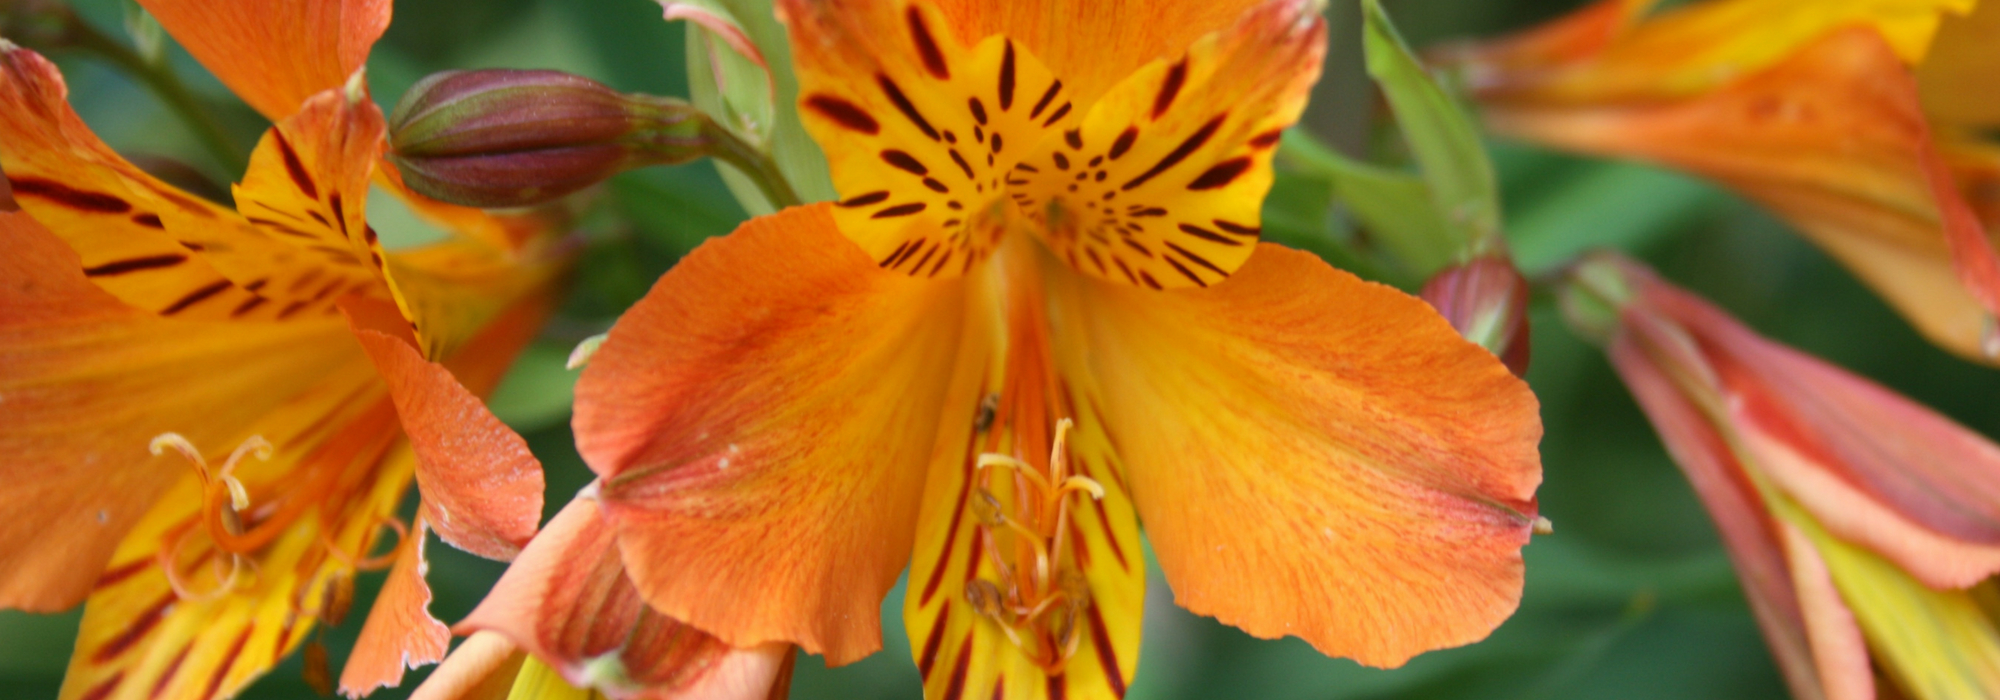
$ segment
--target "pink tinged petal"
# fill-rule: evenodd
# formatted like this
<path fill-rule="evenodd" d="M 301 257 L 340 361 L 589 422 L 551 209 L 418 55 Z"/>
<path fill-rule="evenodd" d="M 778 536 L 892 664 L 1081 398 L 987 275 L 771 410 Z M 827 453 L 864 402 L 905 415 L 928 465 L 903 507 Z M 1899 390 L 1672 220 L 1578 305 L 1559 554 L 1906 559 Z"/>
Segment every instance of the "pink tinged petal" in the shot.
<path fill-rule="evenodd" d="M 1698 337 L 1727 390 L 1730 418 L 1740 429 L 1741 444 L 1757 459 L 1757 466 L 1836 535 L 1876 551 L 1933 588 L 1964 588 L 2000 571 L 2000 446 L 1911 400 L 1819 360 L 1761 338 L 1701 300 L 1662 284 L 1646 291 L 1646 303 L 1678 321 Z"/>
<path fill-rule="evenodd" d="M 703 3 L 680 0 L 660 0 L 666 21 L 686 20 L 694 22 L 721 39 L 733 50 L 751 61 L 760 68 L 769 69 L 767 62 L 759 48 L 731 18 L 717 13 Z"/>
<path fill-rule="evenodd" d="M 365 696 L 380 687 L 394 687 L 401 683 L 405 668 L 414 668 L 443 660 L 450 638 L 450 631 L 426 610 L 433 596 L 424 577 L 428 567 L 423 554 L 425 543 L 425 521 L 420 517 L 406 539 L 400 545 L 396 561 L 362 629 L 340 679 L 340 693 L 349 697 Z"/>
<path fill-rule="evenodd" d="M 1779 522 L 1778 526 L 1806 627 L 1806 636 L 1828 700 L 1875 700 L 1875 684 L 1868 650 L 1858 623 L 1837 589 L 1825 562 L 1806 535 L 1792 524 Z"/>
<path fill-rule="evenodd" d="M 423 498 L 423 515 L 445 541 L 474 554 L 501 560 L 512 559 L 535 533 L 542 507 L 543 483 L 540 465 L 521 437 L 502 423 L 442 365 L 424 360 L 412 343 L 369 327 L 359 312 L 350 308 L 350 320 L 360 341 L 388 385 L 402 423 L 419 458 L 416 476 Z"/>

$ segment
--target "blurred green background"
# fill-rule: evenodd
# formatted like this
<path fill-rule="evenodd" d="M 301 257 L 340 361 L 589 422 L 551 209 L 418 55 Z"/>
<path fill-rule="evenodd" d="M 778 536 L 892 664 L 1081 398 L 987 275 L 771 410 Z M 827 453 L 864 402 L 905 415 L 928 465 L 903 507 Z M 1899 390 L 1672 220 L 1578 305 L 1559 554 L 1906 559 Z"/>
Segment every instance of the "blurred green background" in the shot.
<path fill-rule="evenodd" d="M 1484 643 L 1425 655 L 1399 670 L 1378 670 L 1320 656 L 1297 639 L 1262 641 L 1178 609 L 1156 569 L 1150 587 L 1141 665 L 1130 697 L 1141 700 L 1192 698 L 1772 698 L 1785 693 L 1706 515 L 1600 353 L 1567 332 L 1546 299 L 1536 300 L 1530 381 L 1542 401 L 1547 432 L 1542 510 L 1557 530 L 1527 547 L 1528 583 L 1521 611 Z M 1531 274 L 1591 246 L 1616 246 L 1656 264 L 1667 277 L 1707 296 L 1761 331 L 1879 380 L 1990 435 L 2000 431 L 1995 374 L 1932 349 L 1843 270 L 1753 206 L 1701 182 L 1641 166 L 1580 160 L 1507 143 L 1493 143 L 1511 244 Z M 705 237 L 725 233 L 744 217 L 708 163 L 621 175 L 595 195 L 600 213 L 584 221 L 596 240 L 565 310 L 494 397 L 495 411 L 524 433 L 547 467 L 550 514 L 589 479 L 566 427 L 571 374 L 561 364 L 575 342 L 602 330 L 664 270 Z M 369 63 L 369 82 L 385 109 L 420 76 L 449 67 L 559 68 L 595 78 L 622 90 L 686 96 L 684 29 L 666 24 L 650 0 L 398 0 L 394 22 Z M 221 183 L 238 177 L 209 161 L 189 131 L 138 84 L 88 55 L 54 52 L 85 120 L 121 152 L 179 158 Z M 1357 10 L 1350 0 L 1333 0 L 1330 63 L 1302 128 L 1351 153 L 1376 150 L 1383 107 L 1361 69 Z M 1580 4 L 1572 0 L 1386 0 L 1410 44 L 1498 34 L 1546 19 Z M 885 649 L 864 661 L 835 670 L 802 658 L 794 698 L 919 698 L 922 693 L 899 616 L 901 589 L 885 601 Z M 42 616 L 0 611 L 0 696 L 51 699 L 59 687 L 78 614 Z M 1269 238 L 1317 251 L 1351 224 L 1324 183 L 1285 171 L 1266 209 Z M 432 552 L 433 613 L 449 623 L 468 613 L 503 567 L 436 545 Z M 265 125 L 177 48 L 169 48 L 175 67 L 197 92 L 217 105 L 232 137 L 247 149 Z M 252 698 L 311 697 L 295 654 L 244 696 Z M 122 0 L 78 0 L 76 8 L 106 33 L 124 36 Z M 408 241 L 424 236 L 406 216 L 385 207 L 370 210 L 379 227 Z M 361 624 L 359 612 L 325 636 L 337 671 Z M 402 698 L 428 671 L 422 668 L 378 698 Z M 380 577 L 364 577 L 356 611 L 365 610 Z"/>

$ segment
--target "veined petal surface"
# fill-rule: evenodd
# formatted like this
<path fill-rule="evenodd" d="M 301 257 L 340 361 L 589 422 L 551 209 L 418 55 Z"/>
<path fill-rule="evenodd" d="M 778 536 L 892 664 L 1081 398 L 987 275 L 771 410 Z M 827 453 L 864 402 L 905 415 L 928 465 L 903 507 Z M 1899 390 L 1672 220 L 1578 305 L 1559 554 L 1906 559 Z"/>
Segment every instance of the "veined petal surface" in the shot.
<path fill-rule="evenodd" d="M 364 64 L 373 44 L 389 26 L 391 0 L 257 0 L 253 2 L 207 2 L 200 0 L 144 0 L 140 2 L 183 47 L 244 100 L 274 122 L 286 118 L 313 94 L 342 85 Z"/>

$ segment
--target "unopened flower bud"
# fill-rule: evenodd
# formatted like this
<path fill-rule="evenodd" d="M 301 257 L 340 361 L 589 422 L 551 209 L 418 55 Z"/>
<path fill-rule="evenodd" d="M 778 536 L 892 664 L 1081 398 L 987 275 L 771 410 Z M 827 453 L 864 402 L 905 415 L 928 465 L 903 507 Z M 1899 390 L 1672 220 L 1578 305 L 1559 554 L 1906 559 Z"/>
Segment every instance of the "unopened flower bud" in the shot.
<path fill-rule="evenodd" d="M 452 203 L 483 207 L 516 207 L 542 203 L 587 187 L 625 170 L 652 165 L 681 163 L 709 154 L 713 140 L 712 123 L 702 112 L 677 99 L 620 93 L 586 78 L 555 71 L 497 69 L 443 72 L 425 78 L 408 91 L 391 116 L 389 134 L 393 159 L 407 185 L 421 194 Z"/>
<path fill-rule="evenodd" d="M 1524 375 L 1528 365 L 1530 345 L 1527 312 L 1529 285 L 1510 260 L 1503 256 L 1484 256 L 1463 264 L 1448 267 L 1434 275 L 1422 288 L 1420 296 L 1440 312 L 1462 336 L 1492 352 L 1517 376 Z"/>

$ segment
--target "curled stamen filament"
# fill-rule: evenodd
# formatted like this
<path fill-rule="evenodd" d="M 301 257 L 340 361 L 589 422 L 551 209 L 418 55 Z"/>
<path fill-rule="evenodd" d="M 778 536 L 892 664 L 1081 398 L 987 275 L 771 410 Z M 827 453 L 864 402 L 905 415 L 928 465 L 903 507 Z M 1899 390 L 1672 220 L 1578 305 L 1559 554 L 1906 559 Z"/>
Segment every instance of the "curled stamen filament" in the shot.
<path fill-rule="evenodd" d="M 409 536 L 409 527 L 400 520 L 391 516 L 377 515 L 371 525 L 378 526 L 387 526 L 395 533 L 397 545 L 384 553 L 373 557 L 361 558 L 344 550 L 333 542 L 328 531 L 322 529 L 320 538 L 322 544 L 330 554 L 350 568 L 359 571 L 373 571 L 387 568 L 393 564 L 398 550 Z"/>
<path fill-rule="evenodd" d="M 1057 423 L 1047 472 L 1017 457 L 998 453 L 981 453 L 974 462 L 977 473 L 991 467 L 1004 467 L 1023 478 L 1016 483 L 1015 497 L 1024 505 L 1020 518 L 1010 517 L 996 495 L 984 488 L 977 488 L 969 504 L 1006 592 L 991 582 L 977 579 L 967 583 L 967 596 L 977 613 L 994 621 L 1016 646 L 1029 654 L 1045 670 L 1055 675 L 1080 644 L 1080 616 L 1089 603 L 1088 583 L 1074 570 L 1059 571 L 1069 538 L 1069 495 L 1079 492 L 1099 501 L 1107 495 L 1103 485 L 1090 477 L 1068 474 L 1067 437 L 1074 422 L 1064 418 Z M 1007 530 L 1028 544 L 1036 557 L 1032 576 L 1018 581 L 994 535 Z M 1023 629 L 1035 629 L 1031 639 L 1023 639 Z"/>

